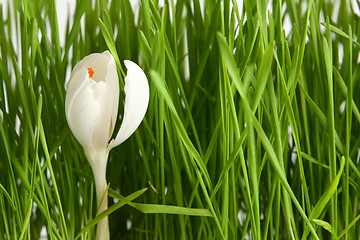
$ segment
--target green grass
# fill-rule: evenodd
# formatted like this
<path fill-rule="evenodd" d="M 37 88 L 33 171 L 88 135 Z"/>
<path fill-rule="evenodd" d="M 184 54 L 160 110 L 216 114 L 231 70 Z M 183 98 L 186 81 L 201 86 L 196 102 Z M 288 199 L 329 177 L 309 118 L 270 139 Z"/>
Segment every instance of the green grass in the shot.
<path fill-rule="evenodd" d="M 64 46 L 61 46 L 55 0 L 12 0 L 13 8 L 0 8 L 0 239 L 39 239 L 41 230 L 45 228 L 49 239 L 94 239 L 97 221 L 109 214 L 110 239 L 360 239 L 360 169 L 359 160 L 360 138 L 360 70 L 358 66 L 360 27 L 359 7 L 357 1 L 335 1 L 273 0 L 268 12 L 268 1 L 244 1 L 241 12 L 234 1 L 205 1 L 203 12 L 199 0 L 167 0 L 162 8 L 156 0 L 141 0 L 137 22 L 129 0 L 114 1 L 96 0 L 94 7 L 86 0 L 77 1 L 74 15 L 68 15 Z M 71 68 L 86 55 L 109 49 L 113 55 L 118 67 L 121 89 L 118 120 L 115 131 L 120 128 L 124 100 L 123 81 L 126 71 L 122 60 L 131 59 L 144 69 L 150 84 L 150 104 L 143 122 L 133 136 L 110 152 L 107 168 L 107 180 L 109 184 L 109 209 L 97 216 L 95 189 L 92 171 L 81 146 L 72 135 L 65 118 L 64 102 L 66 93 L 64 84 Z M 285 19 L 290 19 L 292 29 L 284 31 Z M 83 29 L 80 18 L 85 22 Z"/>

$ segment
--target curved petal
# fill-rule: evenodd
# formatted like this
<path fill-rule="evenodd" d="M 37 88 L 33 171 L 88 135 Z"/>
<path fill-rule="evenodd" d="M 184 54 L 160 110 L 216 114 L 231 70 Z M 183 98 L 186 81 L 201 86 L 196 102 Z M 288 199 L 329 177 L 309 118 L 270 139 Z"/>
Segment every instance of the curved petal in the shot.
<path fill-rule="evenodd" d="M 125 88 L 124 88 L 126 96 L 125 98 L 124 115 L 123 119 L 122 124 L 116 137 L 109 145 L 109 150 L 116 146 L 120 144 L 133 134 L 140 124 L 146 112 L 148 106 L 149 100 L 149 87 L 147 79 L 145 74 L 139 66 L 133 62 L 126 59 L 124 62 L 127 69 L 127 75 L 125 78 Z"/>
<path fill-rule="evenodd" d="M 112 116 L 111 114 L 112 128 L 109 130 L 111 131 L 110 136 L 110 138 L 112 134 L 115 126 L 118 115 L 119 92 L 119 81 L 118 77 L 116 64 L 114 59 L 112 55 L 111 55 L 109 51 L 105 51 L 103 54 L 108 56 L 107 70 L 104 78 L 106 83 L 107 83 L 110 88 L 113 97 L 112 106 Z"/>
<path fill-rule="evenodd" d="M 112 134 L 113 129 L 113 125 L 111 117 L 112 117 L 112 110 L 113 112 L 112 106 L 114 100 L 111 91 L 111 89 L 107 83 L 103 82 L 97 82 L 93 81 L 90 87 L 93 93 L 94 100 L 101 106 L 97 121 L 94 130 L 92 138 L 93 147 L 99 149 L 105 149 Z"/>

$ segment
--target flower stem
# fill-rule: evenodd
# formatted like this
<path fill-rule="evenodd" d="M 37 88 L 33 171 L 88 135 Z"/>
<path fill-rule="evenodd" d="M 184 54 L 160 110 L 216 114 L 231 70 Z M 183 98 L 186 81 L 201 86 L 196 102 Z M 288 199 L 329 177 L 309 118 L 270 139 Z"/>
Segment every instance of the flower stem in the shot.
<path fill-rule="evenodd" d="M 85 149 L 85 153 L 92 168 L 94 176 L 95 181 L 97 201 L 98 207 L 98 215 L 104 211 L 108 208 L 108 196 L 106 191 L 103 201 L 101 202 L 102 198 L 107 187 L 106 178 L 106 168 L 109 150 L 105 149 L 101 150 Z M 108 218 L 107 216 L 98 222 L 97 228 L 96 239 L 99 240 L 109 240 L 109 233 Z"/>
<path fill-rule="evenodd" d="M 97 185 L 96 190 L 97 198 L 98 210 L 98 214 L 102 213 L 104 211 L 108 208 L 108 196 L 107 191 L 102 202 L 101 201 L 105 191 L 107 187 L 106 180 L 105 178 L 101 179 L 97 179 L 102 181 L 101 182 L 96 184 Z M 109 238 L 109 233 L 108 218 L 107 216 L 101 220 L 98 224 L 97 226 L 96 239 L 99 240 L 108 240 Z"/>

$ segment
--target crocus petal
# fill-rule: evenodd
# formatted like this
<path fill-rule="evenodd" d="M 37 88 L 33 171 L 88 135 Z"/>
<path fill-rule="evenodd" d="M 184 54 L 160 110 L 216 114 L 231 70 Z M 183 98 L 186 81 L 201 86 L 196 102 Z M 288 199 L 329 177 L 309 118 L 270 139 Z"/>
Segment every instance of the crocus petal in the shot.
<path fill-rule="evenodd" d="M 77 80 L 76 83 L 81 82 L 80 86 L 72 85 L 69 86 L 68 93 L 70 92 L 73 93 L 71 98 L 68 97 L 71 95 L 66 94 L 66 100 L 65 104 L 66 114 L 67 120 L 70 128 L 76 138 L 80 143 L 82 145 L 87 148 L 90 148 L 92 143 L 92 137 L 100 112 L 100 106 L 98 102 L 94 99 L 93 91 L 88 87 L 92 80 L 87 78 L 86 73 L 84 73 L 84 78 L 78 78 L 82 81 Z M 78 73 L 81 74 L 82 70 Z"/>
<path fill-rule="evenodd" d="M 105 81 L 108 85 L 109 86 L 112 93 L 113 100 L 112 103 L 111 126 L 110 133 L 111 131 L 109 138 L 110 138 L 113 132 L 118 115 L 119 92 L 119 81 L 118 77 L 116 64 L 114 59 L 110 52 L 109 51 L 105 51 L 102 55 L 106 55 L 108 60 L 107 65 L 107 69 L 106 73 L 104 77 Z"/>
<path fill-rule="evenodd" d="M 125 98 L 124 115 L 122 123 L 118 133 L 116 137 L 109 145 L 109 150 L 125 141 L 137 129 L 141 122 L 146 112 L 148 106 L 149 100 L 149 87 L 147 79 L 145 74 L 139 66 L 133 62 L 126 59 L 124 62 L 127 69 L 127 75 L 125 78 L 125 86 L 124 88 L 126 96 Z"/>
<path fill-rule="evenodd" d="M 113 98 L 111 94 L 111 89 L 106 82 L 97 82 L 93 81 L 90 87 L 93 93 L 94 100 L 97 102 L 100 107 L 100 110 L 92 138 L 93 145 L 92 147 L 99 149 L 106 148 L 109 140 L 112 134 L 113 129 L 113 125 L 111 117 L 112 115 L 112 110 Z"/>

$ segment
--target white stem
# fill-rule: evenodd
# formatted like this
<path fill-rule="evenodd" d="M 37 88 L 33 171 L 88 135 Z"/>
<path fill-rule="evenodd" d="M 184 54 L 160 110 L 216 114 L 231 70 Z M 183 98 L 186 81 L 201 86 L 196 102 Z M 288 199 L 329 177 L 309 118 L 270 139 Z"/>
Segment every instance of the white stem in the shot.
<path fill-rule="evenodd" d="M 106 193 L 100 207 L 101 200 L 107 187 L 106 178 L 106 168 L 108 156 L 108 150 L 106 149 L 101 150 L 85 149 L 85 153 L 92 168 L 94 176 L 95 181 L 97 201 L 98 207 L 98 215 L 104 211 L 108 208 L 108 197 L 107 193 Z M 105 217 L 98 223 L 97 227 L 96 240 L 109 240 L 109 234 L 108 217 Z"/>
<path fill-rule="evenodd" d="M 96 189 L 98 209 L 98 214 L 102 213 L 104 211 L 108 208 L 108 194 L 106 193 L 102 202 L 101 201 L 101 200 L 107 187 L 106 181 L 105 177 L 101 182 L 96 184 L 97 185 Z M 108 218 L 107 216 L 101 220 L 98 224 L 97 226 L 96 239 L 99 240 L 108 240 L 109 238 L 109 233 Z M 101 186 L 103 187 L 99 187 L 99 184 L 103 185 Z M 99 206 L 100 202 L 101 202 L 101 206 Z"/>

